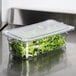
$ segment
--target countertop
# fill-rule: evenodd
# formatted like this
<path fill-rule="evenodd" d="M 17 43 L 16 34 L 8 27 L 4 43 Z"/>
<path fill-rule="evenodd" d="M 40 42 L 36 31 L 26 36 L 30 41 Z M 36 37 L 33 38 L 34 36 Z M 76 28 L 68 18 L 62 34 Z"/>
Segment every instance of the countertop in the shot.
<path fill-rule="evenodd" d="M 52 54 L 52 51 L 51 53 L 47 53 L 47 54 L 40 57 L 33 58 L 29 60 L 27 60 L 21 61 L 12 59 L 12 56 L 10 55 L 8 43 L 7 38 L 0 33 L 0 76 L 76 76 L 76 31 L 72 31 L 71 33 L 70 31 L 66 39 L 67 43 L 66 41 L 66 46 L 63 50 L 59 50 L 54 53 L 56 54 Z"/>

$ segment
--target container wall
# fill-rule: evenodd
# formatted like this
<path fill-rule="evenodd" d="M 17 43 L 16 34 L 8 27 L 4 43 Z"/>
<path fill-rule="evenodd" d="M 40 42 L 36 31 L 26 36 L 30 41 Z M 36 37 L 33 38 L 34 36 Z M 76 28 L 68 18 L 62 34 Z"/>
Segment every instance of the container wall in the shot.
<path fill-rule="evenodd" d="M 64 36 L 66 35 L 58 34 L 57 35 L 53 35 L 48 37 L 45 37 L 45 38 L 32 41 L 28 42 L 28 53 L 30 57 L 40 56 L 41 55 L 45 54 L 49 52 L 52 52 L 57 49 L 62 48 L 65 44 L 66 40 Z M 20 58 L 26 58 L 26 42 L 23 42 L 16 39 L 10 39 L 8 40 L 9 44 L 9 50 L 11 54 L 12 52 L 12 55 Z"/>

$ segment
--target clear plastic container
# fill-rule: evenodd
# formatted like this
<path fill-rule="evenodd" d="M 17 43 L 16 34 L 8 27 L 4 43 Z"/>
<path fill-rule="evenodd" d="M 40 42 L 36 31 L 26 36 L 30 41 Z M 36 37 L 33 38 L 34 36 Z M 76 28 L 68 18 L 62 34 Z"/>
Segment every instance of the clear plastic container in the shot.
<path fill-rule="evenodd" d="M 30 56 L 33 57 L 41 55 L 51 51 L 55 51 L 53 50 L 63 47 L 66 41 L 66 40 L 63 34 L 67 33 L 69 31 L 74 29 L 74 27 L 69 25 L 63 24 L 65 23 L 58 22 L 54 20 L 48 20 L 34 24 L 22 27 L 9 30 L 3 31 L 3 34 L 6 35 L 9 43 L 9 49 L 13 56 L 19 57 L 20 58 L 24 58 L 28 59 Z"/>

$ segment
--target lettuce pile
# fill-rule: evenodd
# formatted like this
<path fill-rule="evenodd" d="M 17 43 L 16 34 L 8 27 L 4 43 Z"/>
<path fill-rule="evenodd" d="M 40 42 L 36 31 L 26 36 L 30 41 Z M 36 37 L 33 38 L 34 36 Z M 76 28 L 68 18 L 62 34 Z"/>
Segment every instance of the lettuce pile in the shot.
<path fill-rule="evenodd" d="M 32 41 L 31 41 L 27 44 L 29 44 L 29 54 L 32 56 L 37 56 L 45 53 L 50 51 L 54 51 L 54 50 L 62 47 L 65 43 L 65 39 L 62 35 L 58 34 L 57 35 L 53 35 L 45 38 Z M 9 44 L 11 48 L 11 52 L 12 52 L 18 57 L 25 57 L 26 55 L 26 43 L 15 39 L 12 39 L 9 43 Z"/>

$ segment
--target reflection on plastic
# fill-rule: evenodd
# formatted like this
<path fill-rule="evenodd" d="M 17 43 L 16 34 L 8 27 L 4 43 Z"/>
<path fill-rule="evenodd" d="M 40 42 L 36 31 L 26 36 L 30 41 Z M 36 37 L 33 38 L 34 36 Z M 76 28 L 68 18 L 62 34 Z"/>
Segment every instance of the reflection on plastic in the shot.
<path fill-rule="evenodd" d="M 10 58 L 9 61 L 8 65 L 7 76 L 15 76 L 13 75 L 18 76 L 47 76 L 48 73 L 50 73 L 50 74 L 62 69 L 66 68 L 67 64 L 66 56 L 66 52 L 64 50 L 60 49 L 59 49 L 57 50 L 56 50 L 52 52 L 50 52 L 41 56 L 42 57 L 35 57 L 28 60 L 22 60 L 24 61 L 20 60 L 22 61 L 18 60 L 12 59 L 9 57 Z"/>

